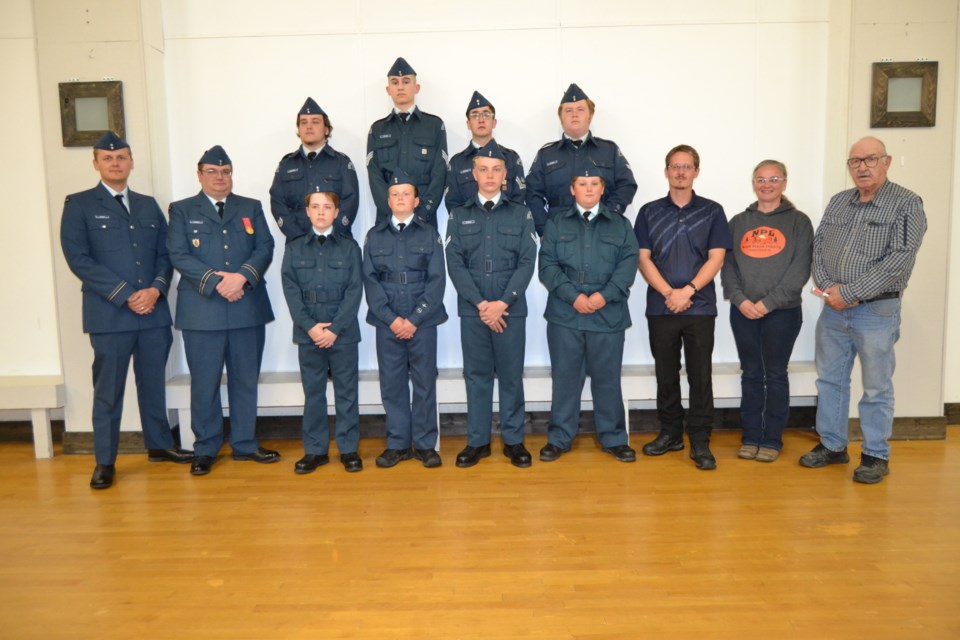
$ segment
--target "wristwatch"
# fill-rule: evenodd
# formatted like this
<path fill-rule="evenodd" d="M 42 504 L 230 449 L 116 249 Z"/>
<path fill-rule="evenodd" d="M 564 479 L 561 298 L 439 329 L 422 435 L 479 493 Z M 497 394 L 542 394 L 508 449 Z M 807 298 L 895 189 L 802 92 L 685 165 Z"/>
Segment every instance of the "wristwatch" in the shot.
<path fill-rule="evenodd" d="M 699 290 L 697 286 L 691 281 L 688 281 L 685 286 L 689 286 L 693 289 L 695 294 L 699 292 Z"/>

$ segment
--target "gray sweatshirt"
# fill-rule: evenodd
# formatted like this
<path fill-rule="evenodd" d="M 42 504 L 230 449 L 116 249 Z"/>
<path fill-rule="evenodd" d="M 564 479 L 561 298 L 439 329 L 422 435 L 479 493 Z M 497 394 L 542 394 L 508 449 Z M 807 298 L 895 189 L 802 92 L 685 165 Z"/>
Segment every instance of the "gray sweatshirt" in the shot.
<path fill-rule="evenodd" d="M 814 233 L 808 216 L 797 209 L 784 197 L 779 208 L 767 214 L 758 211 L 756 201 L 729 221 L 734 247 L 733 251 L 727 253 L 721 273 L 722 295 L 738 308 L 743 301 L 762 302 L 769 311 L 801 306 L 801 293 L 811 273 L 812 248 Z"/>

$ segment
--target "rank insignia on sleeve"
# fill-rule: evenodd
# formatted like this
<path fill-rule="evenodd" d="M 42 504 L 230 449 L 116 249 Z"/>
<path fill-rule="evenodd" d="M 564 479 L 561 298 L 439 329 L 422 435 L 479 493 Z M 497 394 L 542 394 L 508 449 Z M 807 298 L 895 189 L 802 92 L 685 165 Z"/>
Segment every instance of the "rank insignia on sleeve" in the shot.
<path fill-rule="evenodd" d="M 200 246 L 200 239 L 198 238 L 193 238 L 192 240 L 192 244 L 194 248 L 199 248 Z"/>
<path fill-rule="evenodd" d="M 245 230 L 248 235 L 254 235 L 254 229 L 250 217 L 243 217 L 242 220 Z"/>

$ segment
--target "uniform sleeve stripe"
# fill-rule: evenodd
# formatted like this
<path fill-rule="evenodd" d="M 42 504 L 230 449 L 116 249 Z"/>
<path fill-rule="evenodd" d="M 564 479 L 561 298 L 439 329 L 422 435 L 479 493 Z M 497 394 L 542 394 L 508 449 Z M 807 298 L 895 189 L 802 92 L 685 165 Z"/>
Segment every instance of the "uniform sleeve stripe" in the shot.
<path fill-rule="evenodd" d="M 210 276 L 215 275 L 214 269 L 209 269 L 202 277 L 200 281 L 199 288 L 199 292 L 202 294 L 208 280 Z"/>
<path fill-rule="evenodd" d="M 261 281 L 260 280 L 260 275 L 256 269 L 251 265 L 247 263 L 243 263 L 240 268 L 242 269 L 246 269 L 253 275 L 257 282 Z"/>
<path fill-rule="evenodd" d="M 113 291 L 108 298 L 108 301 L 112 301 L 127 284 L 127 281 L 121 281 Z"/>

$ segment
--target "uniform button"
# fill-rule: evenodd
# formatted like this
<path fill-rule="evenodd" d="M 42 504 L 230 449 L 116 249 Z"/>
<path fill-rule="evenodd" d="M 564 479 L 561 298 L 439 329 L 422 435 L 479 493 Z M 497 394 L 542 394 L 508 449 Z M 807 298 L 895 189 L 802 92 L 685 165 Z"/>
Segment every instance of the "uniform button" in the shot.
<path fill-rule="evenodd" d="M 135 226 L 131 224 L 129 228 L 132 230 L 135 229 Z"/>
<path fill-rule="evenodd" d="M 131 245 L 135 248 L 139 246 L 138 245 L 137 243 L 133 243 L 133 245 Z"/>
<path fill-rule="evenodd" d="M 196 230 L 195 228 L 193 231 L 194 234 L 197 234 L 198 232 L 197 228 Z"/>
<path fill-rule="evenodd" d="M 140 267 L 141 263 L 140 261 L 136 261 L 135 263 L 138 267 L 139 265 Z"/>
<path fill-rule="evenodd" d="M 225 249 L 229 249 L 229 245 L 224 245 L 224 249 L 227 250 Z"/>
<path fill-rule="evenodd" d="M 107 227 L 106 225 L 102 225 L 102 227 L 100 228 L 106 229 Z"/>
<path fill-rule="evenodd" d="M 228 261 L 226 261 L 225 264 L 225 266 L 230 266 L 230 262 Z"/>
<path fill-rule="evenodd" d="M 142 279 L 138 279 L 138 283 L 141 284 L 143 283 L 143 280 Z"/>
<path fill-rule="evenodd" d="M 223 229 L 222 232 L 225 236 L 227 234 L 227 230 L 225 229 Z"/>

